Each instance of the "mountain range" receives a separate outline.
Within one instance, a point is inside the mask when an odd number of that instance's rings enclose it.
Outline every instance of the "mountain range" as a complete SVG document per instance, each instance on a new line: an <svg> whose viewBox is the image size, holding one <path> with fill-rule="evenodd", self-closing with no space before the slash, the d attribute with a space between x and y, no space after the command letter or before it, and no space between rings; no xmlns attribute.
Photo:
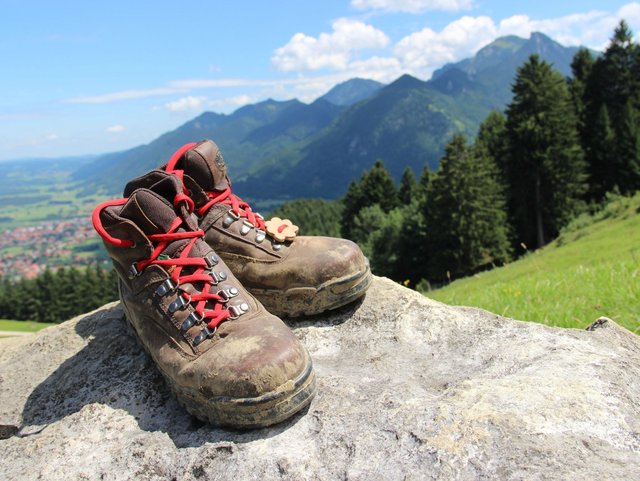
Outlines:
<svg viewBox="0 0 640 481"><path fill-rule="evenodd" d="M371 80L353 79L338 85L312 103L306 104L297 100L281 101L269 100L243 107L228 115L206 112L146 145L101 156L74 172L74 178L97 187L106 187L110 193L119 193L130 178L143 173L166 161L174 150L188 142L210 137L219 144L224 154L236 194L254 200L283 200L302 197L338 198L344 194L349 183L380 158L395 178L409 165L418 176L424 165L436 169L447 141L458 131L473 139L479 125L492 109L503 110L511 98L511 86L517 69L532 54L538 54L566 76L570 75L570 64L578 48L563 46L541 33L533 33L528 40L514 36L502 37L483 48L472 58L443 66L427 82L405 74L387 86Z"/></svg>

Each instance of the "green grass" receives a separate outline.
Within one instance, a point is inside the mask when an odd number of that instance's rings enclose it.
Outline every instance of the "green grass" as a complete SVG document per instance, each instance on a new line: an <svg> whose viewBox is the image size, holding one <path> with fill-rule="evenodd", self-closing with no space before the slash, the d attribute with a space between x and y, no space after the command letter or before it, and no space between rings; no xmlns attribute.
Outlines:
<svg viewBox="0 0 640 481"><path fill-rule="evenodd" d="M40 330L53 325L58 325L51 323L42 323L29 321L7 320L0 320L0 331L8 331L31 332L36 332Z"/></svg>
<svg viewBox="0 0 640 481"><path fill-rule="evenodd" d="M68 180L54 180L50 183L43 185L37 184L31 185L29 191L22 191L16 194L0 194L0 231L21 226L26 226L49 220L58 220L84 216L89 216L94 206L108 198L102 191L89 196L79 196L83 189L82 185Z"/></svg>
<svg viewBox="0 0 640 481"><path fill-rule="evenodd" d="M456 281L444 288L422 293L429 297L449 304L475 306L509 317L563 327L584 328L600 316L609 317L633 332L640 333L640 193L633 198L618 198L594 216L581 216L572 223L555 242L506 266Z"/></svg>

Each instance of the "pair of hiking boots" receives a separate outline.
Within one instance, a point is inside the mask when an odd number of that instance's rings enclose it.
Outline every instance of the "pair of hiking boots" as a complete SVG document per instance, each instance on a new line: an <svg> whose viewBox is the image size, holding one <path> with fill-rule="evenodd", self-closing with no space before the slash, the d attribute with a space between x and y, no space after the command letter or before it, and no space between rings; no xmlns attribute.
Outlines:
<svg viewBox="0 0 640 481"><path fill-rule="evenodd" d="M278 316L312 315L347 304L363 295L371 280L368 262L356 244L342 239L297 236L295 226L276 218L268 222L232 193L223 157L215 143L207 140L184 146L175 153L167 164L129 182L121 199L104 202L95 208L91 220L102 238L118 274L120 299L127 319L145 350L151 356L179 401L191 414L212 424L238 428L263 427L285 420L309 404L317 389L310 355Z"/></svg>

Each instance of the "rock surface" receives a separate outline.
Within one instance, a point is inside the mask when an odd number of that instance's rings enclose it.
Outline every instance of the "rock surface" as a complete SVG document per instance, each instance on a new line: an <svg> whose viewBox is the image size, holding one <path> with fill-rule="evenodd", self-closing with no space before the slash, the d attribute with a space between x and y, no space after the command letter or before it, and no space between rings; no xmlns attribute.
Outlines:
<svg viewBox="0 0 640 481"><path fill-rule="evenodd" d="M269 429L245 432L217 429L190 418L171 396L161 377L126 329L117 302L30 337L3 340L0 344L0 479L94 480L299 479L401 480L436 479L640 479L640 338L604 318L585 331L553 328L503 318L478 309L450 307L428 299L384 279L376 279L363 302L334 313L290 324L314 357L320 391L309 408L289 421Z"/></svg>

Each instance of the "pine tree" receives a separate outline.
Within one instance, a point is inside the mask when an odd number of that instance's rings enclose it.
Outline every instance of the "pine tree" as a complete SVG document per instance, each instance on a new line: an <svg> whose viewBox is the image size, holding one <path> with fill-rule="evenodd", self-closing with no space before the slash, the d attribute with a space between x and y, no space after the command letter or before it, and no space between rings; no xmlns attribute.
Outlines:
<svg viewBox="0 0 640 481"><path fill-rule="evenodd" d="M343 201L343 207L340 225L340 229L342 237L353 240L352 236L353 222L355 218L363 206L361 193L359 185L356 182L352 181L349 186Z"/></svg>
<svg viewBox="0 0 640 481"><path fill-rule="evenodd" d="M402 208L396 208L385 214L380 208L378 211L379 216L375 230L371 232L368 244L371 254L372 270L378 275L385 276L398 281L402 281L405 274L400 270L399 259L406 254L399 246L402 226L404 222ZM377 205L370 207L376 209Z"/></svg>
<svg viewBox="0 0 640 481"><path fill-rule="evenodd" d="M359 187L361 199L362 207L379 204L384 212L389 212L398 205L397 200L397 193L395 184L390 174L383 164L382 160L378 159L374 164L370 170L364 172L360 180Z"/></svg>
<svg viewBox="0 0 640 481"><path fill-rule="evenodd" d="M425 193L428 189L430 184L431 176L431 172L428 165L426 163L421 173L418 183L418 187L419 189L424 191Z"/></svg>
<svg viewBox="0 0 640 481"><path fill-rule="evenodd" d="M630 102L627 102L624 107L617 137L616 150L616 175L621 193L626 194L630 194L640 189L640 132L636 118L636 113L634 112Z"/></svg>
<svg viewBox="0 0 640 481"><path fill-rule="evenodd" d="M38 318L33 320L40 322L55 322L59 319L60 303L57 283L52 271L47 267L43 273L36 280L36 287L39 300L40 298L41 308Z"/></svg>
<svg viewBox="0 0 640 481"><path fill-rule="evenodd" d="M593 69L594 59L589 49L584 48L580 48L574 57L571 64L572 77L568 79L568 84L576 116L578 131L584 147L586 143L585 139L588 134L586 127L587 125L587 103L589 100L586 96L587 85Z"/></svg>
<svg viewBox="0 0 640 481"><path fill-rule="evenodd" d="M351 222L351 239L359 245L364 253L369 259L372 265L372 269L375 273L375 261L372 248L373 236L383 223L386 215L379 204L376 203L362 208Z"/></svg>
<svg viewBox="0 0 640 481"><path fill-rule="evenodd" d="M479 131L474 144L477 149L483 149L486 155L490 156L494 161L498 170L498 174L501 182L506 185L507 176L508 152L508 143L506 127L506 118L502 113L493 110L480 125Z"/></svg>
<svg viewBox="0 0 640 481"><path fill-rule="evenodd" d="M504 194L500 185L497 181L497 170L491 158L486 155L478 156L474 150L466 146L464 136L456 135L446 147L445 154L429 191L427 202L429 206L427 214L427 221L429 252L429 274L431 280L441 281L449 277L457 277L471 273L485 266L506 261L509 257L509 245Z"/></svg>
<svg viewBox="0 0 640 481"><path fill-rule="evenodd" d="M401 222L397 239L394 245L400 254L395 261L395 271L392 278L412 288L416 286L420 280L427 277L427 270L428 256L427 243L428 233L424 214L426 194L422 195L419 191L411 203L400 208Z"/></svg>
<svg viewBox="0 0 640 481"><path fill-rule="evenodd" d="M358 184L354 182L350 184L344 199L344 208L341 223L341 232L343 237L354 240L352 229L354 219L363 208L378 204L384 212L388 212L397 206L397 193L395 185L391 176L384 166L382 160L377 160L370 170L364 172Z"/></svg>
<svg viewBox="0 0 640 481"><path fill-rule="evenodd" d="M620 124L624 106L627 102L631 102L631 106L635 109L640 108L640 80L639 76L640 60L640 46L633 41L633 35L626 21L621 20L615 30L610 43L600 61L603 67L602 77L598 79L598 84L602 88L603 102L607 104L611 115L614 127Z"/></svg>
<svg viewBox="0 0 640 481"><path fill-rule="evenodd" d="M590 134L590 146L588 155L589 161L589 177L590 181L589 192L589 197L593 199L602 199L606 193L612 190L617 185L616 162L616 139L611 124L606 104L602 104L594 123L589 126Z"/></svg>
<svg viewBox="0 0 640 481"><path fill-rule="evenodd" d="M509 153L508 176L512 217L516 223L517 240L529 246L541 247L557 234L559 230L580 209L582 197L586 190L586 169L582 149L579 144L574 111L567 86L561 74L536 55L532 55L526 63L518 69L513 89L514 97L507 110L507 128L509 140Z"/></svg>
<svg viewBox="0 0 640 481"><path fill-rule="evenodd" d="M633 35L624 19L616 28L610 43L603 55L594 62L586 82L584 94L585 118L582 139L590 172L601 177L591 178L590 197L598 200L604 197L605 193L617 185L627 192L634 191L636 182L637 157L634 153L636 119L640 111L640 46L633 41ZM612 130L614 139L611 139L610 130ZM611 150L611 143L617 147Z"/></svg>
<svg viewBox="0 0 640 481"><path fill-rule="evenodd" d="M398 197L400 205L409 205L414 198L417 192L418 185L413 171L410 167L406 167L402 175L398 192Z"/></svg>

